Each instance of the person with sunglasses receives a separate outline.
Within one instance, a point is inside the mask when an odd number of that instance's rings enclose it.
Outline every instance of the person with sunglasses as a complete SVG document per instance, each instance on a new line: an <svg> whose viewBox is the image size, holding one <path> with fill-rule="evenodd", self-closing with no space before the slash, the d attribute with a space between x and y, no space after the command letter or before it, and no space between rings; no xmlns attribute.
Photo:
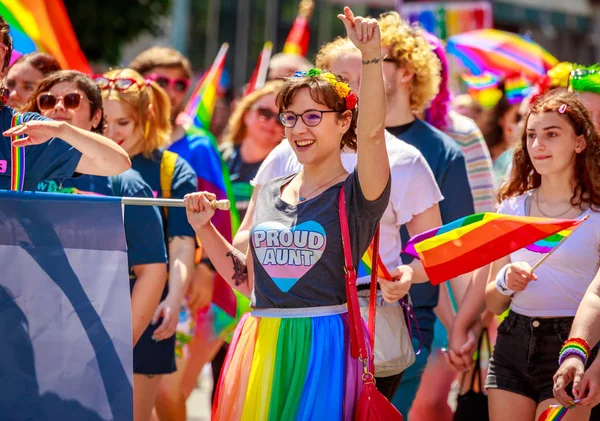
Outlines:
<svg viewBox="0 0 600 421"><path fill-rule="evenodd" d="M39 182L48 179L73 177L74 173L110 176L123 172L131 167L131 162L123 149L101 135L80 129L64 122L53 121L35 113L19 113L6 104L7 92L1 85L3 95L0 104L0 131L4 137L0 144L0 189L7 190L11 189L12 146L24 146L23 184L12 187L18 190L35 190ZM0 15L0 80L4 79L9 65L13 47L9 24ZM11 143L11 136L21 137Z"/></svg>
<svg viewBox="0 0 600 421"><path fill-rule="evenodd" d="M252 301L253 312L244 317L237 329L220 378L212 414L212 420L269 419L322 419L337 421L352 419L362 383L358 374L363 372L362 364L346 352L349 337L344 263L339 215L339 197L344 191L353 258L356 263L369 246L389 199L391 187L389 166L380 164L388 160L384 137L385 103L379 28L376 20L354 16L348 7L341 18L349 36L361 51L364 82L361 87L361 105L367 112L358 116L357 97L342 79L319 69L312 69L287 80L276 98L282 120L285 124L285 134L303 166L300 172L274 179L262 186L258 196L253 218L255 224L251 233L250 253L235 248L217 232L211 222L214 211L208 202L216 196L209 192L194 193L185 197L188 217L215 267L229 284ZM358 149L358 168L350 174L343 167L339 152L342 147Z"/></svg>
<svg viewBox="0 0 600 421"><path fill-rule="evenodd" d="M167 270L166 248L163 239L163 226L160 214L156 207L138 206L126 206L124 210L124 223L127 245L131 299L134 376L134 417L136 421L147 419L144 415L144 402L151 391L145 386L146 376L159 373L173 365L172 345L164 341L154 341L152 337L158 326L150 323L166 288ZM59 71L43 79L26 107L26 111L37 112L56 121L63 121L85 130L101 134L105 128L101 91L93 80L84 74L76 71ZM49 179L38 184L38 191L72 194L90 194L108 196L153 197L152 191L137 171L131 169L115 177L83 176L72 179Z"/></svg>
<svg viewBox="0 0 600 421"><path fill-rule="evenodd" d="M197 191L196 174L189 164L177 154L162 149L168 145L171 132L169 99L165 91L155 82L146 80L136 71L129 69L116 69L94 78L101 90L106 118L106 135L125 149L131 158L132 168L139 172L156 197L182 199L185 194ZM176 331L183 299L188 287L189 280L194 270L194 258L196 247L195 233L184 216L186 211L182 208L161 208L169 261L168 291L163 294L162 300L151 323L157 323L162 316L162 321L154 333L153 339L167 343L174 359L176 354ZM175 363L153 376L149 376L145 381L152 393L147 393L144 408L152 409L163 377L167 378L178 370ZM179 350L184 344L179 340L177 346Z"/></svg>

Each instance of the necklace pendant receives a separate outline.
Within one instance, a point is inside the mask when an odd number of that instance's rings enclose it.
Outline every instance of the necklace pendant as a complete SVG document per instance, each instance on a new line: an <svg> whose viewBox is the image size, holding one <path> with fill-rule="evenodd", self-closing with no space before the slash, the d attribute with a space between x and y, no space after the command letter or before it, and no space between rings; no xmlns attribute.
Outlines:
<svg viewBox="0 0 600 421"><path fill-rule="evenodd" d="M302 202L306 200L306 198L304 197L299 197L299 201Z"/></svg>

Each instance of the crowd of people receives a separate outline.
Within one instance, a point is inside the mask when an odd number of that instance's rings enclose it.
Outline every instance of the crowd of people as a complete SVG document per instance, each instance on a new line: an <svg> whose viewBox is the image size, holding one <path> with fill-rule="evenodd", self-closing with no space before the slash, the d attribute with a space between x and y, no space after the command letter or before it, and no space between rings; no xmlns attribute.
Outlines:
<svg viewBox="0 0 600 421"><path fill-rule="evenodd" d="M348 7L338 16L348 35L322 45L313 64L299 55L277 54L270 60L269 81L249 94L220 97L209 133L190 130L189 119L181 118L193 75L188 59L172 48L154 47L139 54L128 66L93 76L62 68L53 57L43 53L27 53L9 66L12 49L9 25L0 17L0 56L4 89L0 121L4 137L22 136L15 144L26 146L23 190L59 193L184 199L186 208L125 207L124 217L130 280L134 373L134 416L136 421L186 421L186 402L205 364L212 364L212 418L216 420L352 419L363 387L363 362L351 355L343 247L349 247L356 268L380 226L380 258L394 280L378 279L377 298L378 334L374 350L376 388L410 421L488 420L534 421L554 403L567 407L566 421L600 419L594 408L600 401L600 360L596 360L600 314L600 134L600 67L569 66L567 81L542 83L518 101L504 93L493 109L485 110L471 98L451 93L447 58L442 41L390 11L377 19L356 17ZM431 284L421 262L400 253L408 238L479 212L561 219L590 218L535 271L537 254L525 248L438 287ZM214 153L213 137L218 142L241 222L235 235L216 229L213 186L202 175ZM216 332L211 302L218 288L234 288L241 312L235 322ZM10 189L11 142L0 143L0 189ZM370 294L369 276L360 276L356 286L364 308ZM345 203L350 244L343 244L338 209ZM456 408L447 403L456 383L459 387Z"/></svg>

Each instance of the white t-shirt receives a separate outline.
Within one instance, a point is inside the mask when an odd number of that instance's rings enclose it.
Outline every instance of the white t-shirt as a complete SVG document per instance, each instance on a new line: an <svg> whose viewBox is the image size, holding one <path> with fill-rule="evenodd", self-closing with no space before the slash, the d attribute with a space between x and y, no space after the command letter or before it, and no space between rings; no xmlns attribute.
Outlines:
<svg viewBox="0 0 600 421"><path fill-rule="evenodd" d="M574 232L568 238L551 256L536 269L537 280L529 282L524 291L515 293L512 298L511 309L520 314L531 317L574 317L588 287L594 278L600 266L600 213L589 210L581 215L589 214L590 218L586 221ZM531 191L522 195L505 200L500 205L497 212L503 214L522 216L527 216L526 198L531 196ZM509 255L511 262L527 262L532 266L544 255L523 248Z"/></svg>
<svg viewBox="0 0 600 421"><path fill-rule="evenodd" d="M411 220L413 216L423 212L443 199L432 172L421 153L414 147L400 140L386 131L386 143L391 171L391 192L390 201L381 220L380 255L383 262L389 270L402 264L401 257L402 243L400 235L400 227ZM264 161L252 183L256 185L262 185L273 178L299 172L302 167L288 141L284 139L269 155ZM341 152L342 165L349 173L355 169L357 162L357 155L353 152ZM368 283L369 278L360 278L357 283L361 284Z"/></svg>

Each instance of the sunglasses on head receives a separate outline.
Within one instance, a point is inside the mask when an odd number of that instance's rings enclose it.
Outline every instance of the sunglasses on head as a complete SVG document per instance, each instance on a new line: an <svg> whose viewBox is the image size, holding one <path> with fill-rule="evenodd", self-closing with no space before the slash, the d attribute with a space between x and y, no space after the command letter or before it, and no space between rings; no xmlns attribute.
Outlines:
<svg viewBox="0 0 600 421"><path fill-rule="evenodd" d="M130 78L122 78L118 77L113 79L114 78L109 78L103 75L99 75L94 77L94 81L101 90L109 89L111 86L115 89L119 91L124 91L135 85L141 90L143 86L134 79Z"/></svg>
<svg viewBox="0 0 600 421"><path fill-rule="evenodd" d="M260 120L262 121L277 120L278 118L278 113L266 108L259 107L255 109L257 113Z"/></svg>
<svg viewBox="0 0 600 421"><path fill-rule="evenodd" d="M154 73L146 77L147 79L155 82L164 89L168 87L173 87L176 91L181 92L185 92L188 88L190 84L190 80L186 78L172 78L160 75Z"/></svg>
<svg viewBox="0 0 600 421"><path fill-rule="evenodd" d="M89 101L85 98L79 93L75 91L64 95L56 95L49 93L44 93L40 94L37 98L37 102L39 110L43 112L48 111L54 109L58 102L61 100L65 109L70 110L76 110L80 107L82 99Z"/></svg>

